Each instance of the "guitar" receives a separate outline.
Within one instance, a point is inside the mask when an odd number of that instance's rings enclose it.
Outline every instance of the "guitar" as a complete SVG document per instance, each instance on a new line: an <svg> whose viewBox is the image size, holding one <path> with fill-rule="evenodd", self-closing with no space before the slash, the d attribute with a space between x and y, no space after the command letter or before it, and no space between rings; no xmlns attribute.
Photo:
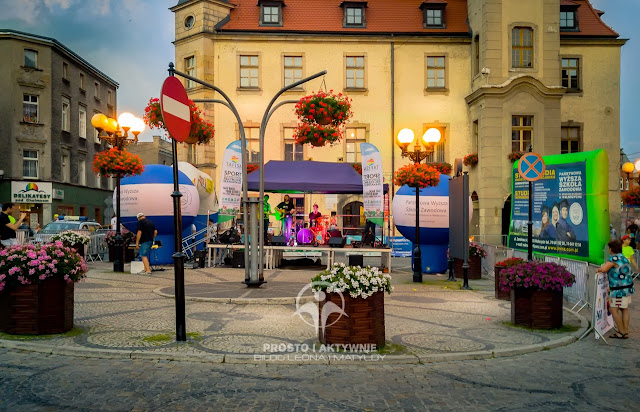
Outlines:
<svg viewBox="0 0 640 412"><path fill-rule="evenodd" d="M276 220L280 221L281 220L285 217L286 213L287 212L283 209L275 208L275 213L274 213Z"/></svg>

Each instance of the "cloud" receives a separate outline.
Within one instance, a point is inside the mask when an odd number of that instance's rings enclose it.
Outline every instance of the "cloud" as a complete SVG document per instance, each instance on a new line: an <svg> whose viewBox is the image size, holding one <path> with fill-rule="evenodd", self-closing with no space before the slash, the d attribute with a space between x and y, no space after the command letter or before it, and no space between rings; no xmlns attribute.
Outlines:
<svg viewBox="0 0 640 412"><path fill-rule="evenodd" d="M40 0L22 0L18 1L10 0L0 0L0 10L3 10L2 16L0 21L7 20L20 20L30 24L35 24L37 20L39 13Z"/></svg>
<svg viewBox="0 0 640 412"><path fill-rule="evenodd" d="M64 10L68 9L69 8L71 4L71 0L44 0L44 2L45 6L49 8L51 10L53 10L56 6Z"/></svg>

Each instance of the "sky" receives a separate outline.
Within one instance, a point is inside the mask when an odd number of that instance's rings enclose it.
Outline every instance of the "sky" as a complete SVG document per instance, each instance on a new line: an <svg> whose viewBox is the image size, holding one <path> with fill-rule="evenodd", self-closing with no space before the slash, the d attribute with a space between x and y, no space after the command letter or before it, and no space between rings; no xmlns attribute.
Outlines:
<svg viewBox="0 0 640 412"><path fill-rule="evenodd" d="M128 111L140 117L150 97L158 97L162 83L167 74L168 63L174 60L174 15L168 8L177 4L177 0L0 0L0 28L14 29L54 38L84 58L120 84L118 91L118 113ZM640 76L634 76L633 69L640 66L640 26L632 16L640 16L640 0L592 0L593 7L605 11L603 20L619 33L622 38L630 39L622 49L621 74L621 145L632 161L640 158L640 132L634 123L637 107L637 98L640 94ZM141 136L141 140L149 140L154 132L147 129Z"/></svg>

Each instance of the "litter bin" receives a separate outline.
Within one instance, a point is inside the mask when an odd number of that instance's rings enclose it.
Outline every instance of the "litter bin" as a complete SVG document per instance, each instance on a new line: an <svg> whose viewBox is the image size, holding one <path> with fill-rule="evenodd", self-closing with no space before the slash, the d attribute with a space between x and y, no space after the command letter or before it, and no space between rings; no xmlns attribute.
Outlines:
<svg viewBox="0 0 640 412"><path fill-rule="evenodd" d="M205 268L206 259L207 255L207 251L203 250L199 250L195 252L194 256L196 261L197 267L201 268Z"/></svg>

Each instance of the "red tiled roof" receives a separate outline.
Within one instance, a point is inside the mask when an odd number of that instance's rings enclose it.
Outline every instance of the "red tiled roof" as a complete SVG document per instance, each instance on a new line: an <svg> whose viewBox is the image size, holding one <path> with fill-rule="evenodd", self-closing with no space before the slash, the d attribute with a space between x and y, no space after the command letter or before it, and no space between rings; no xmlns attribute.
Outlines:
<svg viewBox="0 0 640 412"><path fill-rule="evenodd" d="M565 31L561 33L561 37L617 37L620 35L603 22L598 14L598 11L594 9L588 0L573 0L569 2L579 4L577 11L577 19L579 31L573 32ZM566 1L568 0L562 0L561 5Z"/></svg>
<svg viewBox="0 0 640 412"><path fill-rule="evenodd" d="M435 34L466 34L470 32L467 22L467 0L426 1L427 4L446 4L445 14L446 22L446 28L427 29L423 28L423 14L420 7L424 0L368 0L365 12L366 28L343 28L343 10L340 6L343 0L285 0L282 10L283 16L283 27L259 26L260 8L255 0L233 0L234 7L231 12L229 21L219 27L221 32L230 31L293 32L334 33L355 33L359 34L374 33L421 33L426 35Z"/></svg>
<svg viewBox="0 0 640 412"><path fill-rule="evenodd" d="M579 3L575 2L577 1L569 0L560 0L560 5L563 6L579 6Z"/></svg>

